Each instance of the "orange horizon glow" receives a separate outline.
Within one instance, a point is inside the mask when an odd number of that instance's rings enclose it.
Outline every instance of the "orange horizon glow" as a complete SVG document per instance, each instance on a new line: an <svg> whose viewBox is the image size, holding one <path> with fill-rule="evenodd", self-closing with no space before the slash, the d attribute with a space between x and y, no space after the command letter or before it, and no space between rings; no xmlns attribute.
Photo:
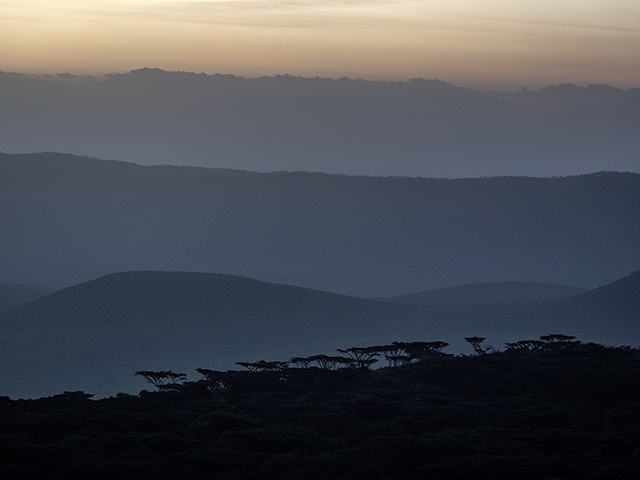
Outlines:
<svg viewBox="0 0 640 480"><path fill-rule="evenodd" d="M525 7L503 0L472 2L467 0L439 1L339 1L259 2L239 0L212 2L176 2L164 0L106 1L57 1L27 0L22 2L0 1L0 70L31 74L73 73L79 75L99 75L153 66L165 70L231 74L248 77L270 76L284 73L308 77L347 77L374 80L404 80L415 77L435 78L462 86L494 88L532 87L571 82L581 84L605 83L621 88L640 87L640 4L626 0L583 2L571 0L560 3L546 0Z"/></svg>

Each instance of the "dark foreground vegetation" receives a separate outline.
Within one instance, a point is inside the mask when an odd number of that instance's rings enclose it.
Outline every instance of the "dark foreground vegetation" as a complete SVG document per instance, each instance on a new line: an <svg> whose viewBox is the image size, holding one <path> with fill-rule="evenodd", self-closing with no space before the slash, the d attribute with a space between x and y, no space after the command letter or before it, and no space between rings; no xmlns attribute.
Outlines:
<svg viewBox="0 0 640 480"><path fill-rule="evenodd" d="M417 342L343 350L342 355L295 358L288 362L241 362L246 370L222 372L200 368L201 380L186 383L182 374L170 372L137 372L158 386L158 391L93 400L84 392L70 392L35 400L0 399L0 479L78 478L185 479L521 479L636 478L640 469L640 350L632 348L583 344L563 335L550 335L537 340L512 343L502 352L483 347L482 338L469 337L475 353L466 357L444 354L444 342ZM388 361L390 366L371 370L372 360Z"/></svg>

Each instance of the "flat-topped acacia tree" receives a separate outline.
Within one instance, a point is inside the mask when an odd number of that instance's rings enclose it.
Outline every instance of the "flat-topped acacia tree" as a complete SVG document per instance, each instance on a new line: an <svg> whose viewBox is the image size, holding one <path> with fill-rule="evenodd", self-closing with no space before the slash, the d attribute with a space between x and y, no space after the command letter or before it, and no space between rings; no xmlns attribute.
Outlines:
<svg viewBox="0 0 640 480"><path fill-rule="evenodd" d="M137 376L141 376L154 385L159 390L165 390L174 388L186 380L187 375L183 373L177 373L170 371L138 371L134 374ZM166 380L170 380L170 383L167 383Z"/></svg>

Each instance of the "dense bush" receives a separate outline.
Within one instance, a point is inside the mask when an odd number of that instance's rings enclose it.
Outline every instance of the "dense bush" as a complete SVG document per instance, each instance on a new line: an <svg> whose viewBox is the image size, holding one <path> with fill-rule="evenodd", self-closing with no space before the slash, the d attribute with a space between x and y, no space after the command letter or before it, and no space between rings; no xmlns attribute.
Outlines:
<svg viewBox="0 0 640 480"><path fill-rule="evenodd" d="M371 350L352 351L354 362L315 363L298 358L294 368L283 362L247 363L248 370L223 372L201 369L202 380L187 383L165 371L168 383L158 382L158 391L94 400L84 392L70 392L35 400L0 399L0 479L84 478L303 479L468 479L635 478L640 467L640 351L626 347L610 348L592 344L583 345L571 338L516 345L501 352L484 349L475 336L475 354L468 356L447 355L439 348L414 348L415 356L406 361L389 361L390 366L371 370ZM407 356L407 349L386 351L392 357ZM145 372L155 382L161 377Z"/></svg>

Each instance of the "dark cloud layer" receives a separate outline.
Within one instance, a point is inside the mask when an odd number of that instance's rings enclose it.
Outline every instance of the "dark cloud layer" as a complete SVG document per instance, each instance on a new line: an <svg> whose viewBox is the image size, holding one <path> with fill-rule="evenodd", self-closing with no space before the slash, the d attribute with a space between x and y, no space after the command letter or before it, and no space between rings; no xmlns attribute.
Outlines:
<svg viewBox="0 0 640 480"><path fill-rule="evenodd" d="M546 87L535 91L523 88L515 92L482 92L456 87L437 80L414 79L408 82L386 82L281 76L250 79L229 75L210 75L142 69L123 74L114 74L99 78L64 74L49 78L0 73L0 152L60 151L149 164L166 164L223 167L261 171L300 170L350 174L461 177L504 175L554 176L585 173L603 170L640 172L640 89L621 90L607 85L578 86L571 84Z"/></svg>

